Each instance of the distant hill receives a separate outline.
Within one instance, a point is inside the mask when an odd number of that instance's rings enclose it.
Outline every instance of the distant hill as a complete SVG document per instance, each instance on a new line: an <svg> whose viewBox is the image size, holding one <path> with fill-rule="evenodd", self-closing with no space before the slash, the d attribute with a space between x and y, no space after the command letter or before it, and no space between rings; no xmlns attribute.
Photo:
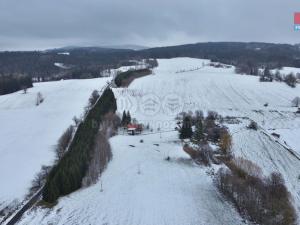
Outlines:
<svg viewBox="0 0 300 225"><path fill-rule="evenodd" d="M153 48L147 49L142 51L143 55L147 55L150 57L162 58L185 57L190 57L201 58L226 61L233 64L237 61L245 60L254 62L269 63L281 62L285 64L297 64L300 68L300 63L298 59L300 55L300 51L297 45L281 44L261 43L225 42L209 42L207 43L200 43L165 47Z"/></svg>
<svg viewBox="0 0 300 225"><path fill-rule="evenodd" d="M113 45L103 46L105 47L115 49L126 49L137 50L135 51L142 50L150 48L149 47L137 45L132 45L128 44L130 45Z"/></svg>
<svg viewBox="0 0 300 225"><path fill-rule="evenodd" d="M65 47L53 49L50 49L43 52L54 52L58 53L63 52L78 52L103 53L112 53L125 51L132 50L133 52L133 49L127 48L107 47L89 46L90 47L72 46L69 46Z"/></svg>
<svg viewBox="0 0 300 225"><path fill-rule="evenodd" d="M202 58L242 67L245 72L251 74L251 71L259 67L268 65L271 69L283 66L296 67L300 68L300 50L298 45L263 43L222 42L210 42L206 43L199 43L165 47L149 48L137 50L139 48L144 48L143 46L129 45L110 46L100 47L88 47L72 46L44 51L20 52L0 52L0 75L9 75L13 74L28 75L34 77L38 76L42 77L87 78L100 76L100 71L106 68L115 68L126 64L129 60L145 58L164 58L187 57ZM72 69L65 71L54 65L60 63L65 65Z"/></svg>
<svg viewBox="0 0 300 225"><path fill-rule="evenodd" d="M61 52L76 51L80 50L84 51L97 52L114 52L115 50L119 51L124 50L134 50L136 51L141 50L148 49L148 47L137 45L132 45L128 44L130 45L113 45L95 46L89 46L85 47L81 46L68 46L60 48L46 50L46 52Z"/></svg>

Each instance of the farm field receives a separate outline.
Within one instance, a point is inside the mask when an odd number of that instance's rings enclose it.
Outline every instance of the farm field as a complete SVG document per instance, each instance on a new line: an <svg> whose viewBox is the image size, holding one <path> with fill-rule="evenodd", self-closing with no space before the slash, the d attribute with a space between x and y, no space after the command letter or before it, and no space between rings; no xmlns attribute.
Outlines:
<svg viewBox="0 0 300 225"><path fill-rule="evenodd" d="M258 77L238 75L234 73L234 67L218 68L211 66L209 61L189 58L159 59L159 64L152 75L134 80L128 88L119 88L113 89L118 103L118 113L129 110L132 117L143 123L148 124L153 129L152 133L139 136L129 136L121 132L110 140L113 152L113 159L97 184L61 198L56 206L52 209L37 208L32 210L20 220L20 224L126 224L130 225L147 224L243 224L248 223L241 218L232 205L222 198L214 186L212 175L219 167L215 166L209 168L201 167L192 162L182 150L182 145L179 141L178 134L174 129L176 125L175 115L183 111L203 110L205 112L212 110L222 115L236 118L238 122L234 124L226 124L233 137L233 155L244 157L256 163L262 168L265 175L275 171L281 173L292 196L294 205L299 216L300 202L299 183L300 167L300 151L298 142L299 138L300 116L295 113L296 109L291 106L291 102L296 96L300 96L300 87L292 88L283 83L262 83L258 81ZM250 121L258 122L259 128L256 132L246 128ZM281 134L279 138L271 134L275 132ZM164 160L168 155L172 159L169 161Z"/></svg>

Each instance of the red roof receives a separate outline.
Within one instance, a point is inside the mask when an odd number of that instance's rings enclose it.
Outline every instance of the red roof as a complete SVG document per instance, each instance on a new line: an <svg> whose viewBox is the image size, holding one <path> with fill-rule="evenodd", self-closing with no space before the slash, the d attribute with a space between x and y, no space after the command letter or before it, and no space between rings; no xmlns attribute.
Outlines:
<svg viewBox="0 0 300 225"><path fill-rule="evenodd" d="M295 12L294 19L294 23L299 25L300 23L300 12L296 13Z"/></svg>
<svg viewBox="0 0 300 225"><path fill-rule="evenodd" d="M129 128L133 128L138 129L138 125L136 124L128 124L127 126L128 130Z"/></svg>

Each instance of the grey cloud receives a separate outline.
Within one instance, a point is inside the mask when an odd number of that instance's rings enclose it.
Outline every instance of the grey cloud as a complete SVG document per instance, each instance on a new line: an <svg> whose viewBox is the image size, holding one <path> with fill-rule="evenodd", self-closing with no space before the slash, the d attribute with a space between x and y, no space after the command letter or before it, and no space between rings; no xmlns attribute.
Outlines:
<svg viewBox="0 0 300 225"><path fill-rule="evenodd" d="M175 0L78 0L0 0L0 49L39 49L69 45L106 45L135 44L153 46L158 46L207 41L254 41L295 43L300 41L300 32L293 31L293 13L300 10L300 3L294 0L197 0L187 0L183 1Z"/></svg>

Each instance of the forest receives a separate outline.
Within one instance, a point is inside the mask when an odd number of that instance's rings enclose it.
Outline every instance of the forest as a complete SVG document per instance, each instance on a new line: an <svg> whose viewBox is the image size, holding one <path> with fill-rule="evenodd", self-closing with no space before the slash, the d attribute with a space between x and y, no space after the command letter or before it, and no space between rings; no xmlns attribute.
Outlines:
<svg viewBox="0 0 300 225"><path fill-rule="evenodd" d="M66 73L70 76L70 71L77 71L90 70L97 71L106 68L115 68L122 65L127 61L132 59L151 58L163 58L186 57L190 57L207 59L237 66L251 68L255 66L269 65L270 69L277 67L285 66L300 67L300 50L298 45L262 43L219 42L210 42L206 43L200 43L166 47L151 48L137 51L120 49L110 49L95 47L77 47L65 49L55 49L47 51L17 52L0 52L0 74L3 75L17 74L28 75L32 77L40 76L43 77L54 77ZM53 64L58 62L70 66L69 73ZM59 54L66 51L70 54Z"/></svg>
<svg viewBox="0 0 300 225"><path fill-rule="evenodd" d="M208 42L176 46L152 48L137 51L122 49L110 49L95 47L80 47L56 49L46 51L10 52L0 52L0 62L1 90L0 94L13 92L21 89L22 84L18 85L14 78L10 82L7 77L30 77L37 81L47 81L65 79L81 79L101 77L101 72L107 69L112 69L131 64L130 60L150 59L184 57L190 57L206 59L236 66L236 71L241 74L258 75L258 68L267 68L271 69L280 68L283 66L300 67L300 49L298 45L263 43L219 42ZM67 68L61 68L55 65L56 63L60 63ZM69 54L60 54L67 51Z"/></svg>
<svg viewBox="0 0 300 225"><path fill-rule="evenodd" d="M24 94L25 92L26 94L27 88L33 87L32 81L31 77L25 76L16 77L14 76L0 76L0 95L2 95L12 93L18 91L22 89L24 90Z"/></svg>

